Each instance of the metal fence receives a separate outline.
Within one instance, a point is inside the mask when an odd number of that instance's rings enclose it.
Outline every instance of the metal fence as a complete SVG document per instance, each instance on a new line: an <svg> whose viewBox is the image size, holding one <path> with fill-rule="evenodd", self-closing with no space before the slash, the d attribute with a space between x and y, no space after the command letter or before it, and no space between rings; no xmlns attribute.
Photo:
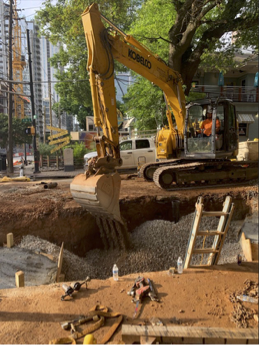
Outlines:
<svg viewBox="0 0 259 345"><path fill-rule="evenodd" d="M207 97L217 97L221 96L230 99L235 102L246 102L253 103L258 102L258 89L257 87L245 86L223 86L223 87L212 85L196 85L192 90L192 91L197 92L206 93Z"/></svg>

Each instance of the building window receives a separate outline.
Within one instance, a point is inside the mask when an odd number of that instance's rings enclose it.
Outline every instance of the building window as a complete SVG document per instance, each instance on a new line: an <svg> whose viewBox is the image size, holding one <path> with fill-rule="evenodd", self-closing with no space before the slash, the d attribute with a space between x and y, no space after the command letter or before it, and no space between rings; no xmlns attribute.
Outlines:
<svg viewBox="0 0 259 345"><path fill-rule="evenodd" d="M246 123L239 123L239 136L247 136L247 134L248 124Z"/></svg>

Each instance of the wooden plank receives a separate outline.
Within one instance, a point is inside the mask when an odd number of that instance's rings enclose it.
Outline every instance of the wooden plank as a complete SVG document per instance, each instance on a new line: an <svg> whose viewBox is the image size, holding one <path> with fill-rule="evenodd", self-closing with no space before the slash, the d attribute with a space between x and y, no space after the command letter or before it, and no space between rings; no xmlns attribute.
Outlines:
<svg viewBox="0 0 259 345"><path fill-rule="evenodd" d="M21 288L19 287L23 287L25 286L24 279L24 273L23 271L19 271L15 273L15 279L16 287Z"/></svg>
<svg viewBox="0 0 259 345"><path fill-rule="evenodd" d="M210 248L198 248L193 250L193 254L201 254L218 253L218 250L217 250Z"/></svg>
<svg viewBox="0 0 259 345"><path fill-rule="evenodd" d="M187 337L183 338L183 343L186 344L203 344L203 338L185 338Z"/></svg>
<svg viewBox="0 0 259 345"><path fill-rule="evenodd" d="M247 340L245 339L226 339L226 344L246 344L247 342Z"/></svg>
<svg viewBox="0 0 259 345"><path fill-rule="evenodd" d="M227 196L223 205L222 213L228 213L232 200L233 199L229 196ZM219 221L217 231L222 232L224 232L225 226L227 219L227 217L225 216L221 216ZM218 246L219 238L220 238L219 236L215 236L212 248L216 249ZM208 264L212 265L214 257L214 255L215 254L211 253L208 260Z"/></svg>
<svg viewBox="0 0 259 345"><path fill-rule="evenodd" d="M203 211L202 216L216 217L217 216L228 216L229 213L228 212L220 211L214 211L216 212L212 211L213 212L209 211Z"/></svg>
<svg viewBox="0 0 259 345"><path fill-rule="evenodd" d="M259 260L258 253L258 243L251 243L252 260L253 261L257 261Z"/></svg>
<svg viewBox="0 0 259 345"><path fill-rule="evenodd" d="M189 265L188 269L189 268L207 268L211 266L212 265L205 264L207 265L203 264L201 265Z"/></svg>
<svg viewBox="0 0 259 345"><path fill-rule="evenodd" d="M217 235L222 236L224 235L224 233L216 231L199 231L197 234L197 236L213 236Z"/></svg>
<svg viewBox="0 0 259 345"><path fill-rule="evenodd" d="M62 274L59 274L58 278L58 282L65 282L65 274L61 273Z"/></svg>
<svg viewBox="0 0 259 345"><path fill-rule="evenodd" d="M258 339L259 338L255 339L248 339L247 345L248 344L257 344L258 345L259 344Z"/></svg>
<svg viewBox="0 0 259 345"><path fill-rule="evenodd" d="M206 339L204 338L225 339L233 339L241 341L249 339L258 339L258 329L237 329L233 328L229 329L225 328L218 328L196 327L172 326L148 326L126 325L122 325L122 337L123 341L126 340L127 336L132 336L139 339L140 336L156 337L175 338L181 338L187 339L194 338L198 340L201 338Z"/></svg>
<svg viewBox="0 0 259 345"><path fill-rule="evenodd" d="M62 243L59 256L58 261L58 265L56 278L56 282L59 282L59 278L61 274L62 266L63 258L64 242L62 242Z"/></svg>
<svg viewBox="0 0 259 345"><path fill-rule="evenodd" d="M224 235L221 239L219 245L219 251L216 255L212 263L212 264L217 265L224 242L231 222L235 207L234 204L231 204L231 207L228 219L227 220L224 231Z"/></svg>
<svg viewBox="0 0 259 345"><path fill-rule="evenodd" d="M202 213L204 205L203 204L203 198L201 197L199 197L195 206L196 206L195 214L191 232L189 238L187 248L187 250L184 263L184 269L188 268L190 264L194 246L196 238L197 235L196 235L200 224L201 218Z"/></svg>
<svg viewBox="0 0 259 345"><path fill-rule="evenodd" d="M173 338L165 337L160 338L162 339L162 342L160 343L167 344L183 344L184 342L183 343L183 338L181 337L175 337Z"/></svg>
<svg viewBox="0 0 259 345"><path fill-rule="evenodd" d="M240 241L241 242L241 246L243 251L243 253L247 261L252 261L252 255L251 242L248 238L247 240L244 233L242 233Z"/></svg>
<svg viewBox="0 0 259 345"><path fill-rule="evenodd" d="M155 344L156 342L156 337L149 337L145 335L146 336L141 336L140 339L140 344Z"/></svg>
<svg viewBox="0 0 259 345"><path fill-rule="evenodd" d="M205 338L204 341L205 344L225 344L225 339L213 338Z"/></svg>
<svg viewBox="0 0 259 345"><path fill-rule="evenodd" d="M8 248L12 248L14 244L13 235L13 233L8 233L7 236L7 246Z"/></svg>

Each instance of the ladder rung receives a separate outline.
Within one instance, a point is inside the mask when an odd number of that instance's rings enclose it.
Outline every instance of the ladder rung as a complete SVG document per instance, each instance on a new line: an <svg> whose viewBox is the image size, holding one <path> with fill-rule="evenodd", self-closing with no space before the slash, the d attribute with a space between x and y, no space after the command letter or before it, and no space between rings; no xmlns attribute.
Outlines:
<svg viewBox="0 0 259 345"><path fill-rule="evenodd" d="M203 264L201 265L189 265L188 269L189 268L204 268L211 267L211 265L207 264L208 265Z"/></svg>
<svg viewBox="0 0 259 345"><path fill-rule="evenodd" d="M216 250L209 248L205 248L203 249L195 249L193 250L193 254L201 254L214 253L218 253L219 251L220 250Z"/></svg>
<svg viewBox="0 0 259 345"><path fill-rule="evenodd" d="M209 232L204 231L200 231L195 235L200 236L213 236L217 235L222 236L224 235L224 232L214 231L207 231Z"/></svg>
<svg viewBox="0 0 259 345"><path fill-rule="evenodd" d="M226 216L230 214L227 212L218 211L212 212L203 211L202 214L202 216Z"/></svg>

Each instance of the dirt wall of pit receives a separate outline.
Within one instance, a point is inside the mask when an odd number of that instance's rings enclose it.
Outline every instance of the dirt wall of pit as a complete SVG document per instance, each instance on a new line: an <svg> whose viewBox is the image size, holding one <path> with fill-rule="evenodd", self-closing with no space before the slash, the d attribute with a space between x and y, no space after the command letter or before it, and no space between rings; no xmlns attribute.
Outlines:
<svg viewBox="0 0 259 345"><path fill-rule="evenodd" d="M45 239L60 246L63 241L66 249L83 257L87 251L97 248L103 248L99 230L94 217L74 202L69 191L69 187L60 187L51 191L30 185L26 187L17 187L13 190L1 191L0 198L2 206L0 217L0 245L6 241L6 235L12 231L16 244L21 240L22 236L31 235ZM161 219L176 222L182 217L194 212L198 196L203 196L205 211L213 211L222 210L223 203L227 195L231 195L235 208L233 220L243 220L247 214L253 213L253 209L258 207L258 187L247 187L232 191L228 190L223 192L207 191L196 191L180 193L164 193L164 195L149 195L148 188L145 194L137 197L128 196L120 198L120 205L121 215L130 233L138 226L149 220ZM135 191L130 191L132 196Z"/></svg>

